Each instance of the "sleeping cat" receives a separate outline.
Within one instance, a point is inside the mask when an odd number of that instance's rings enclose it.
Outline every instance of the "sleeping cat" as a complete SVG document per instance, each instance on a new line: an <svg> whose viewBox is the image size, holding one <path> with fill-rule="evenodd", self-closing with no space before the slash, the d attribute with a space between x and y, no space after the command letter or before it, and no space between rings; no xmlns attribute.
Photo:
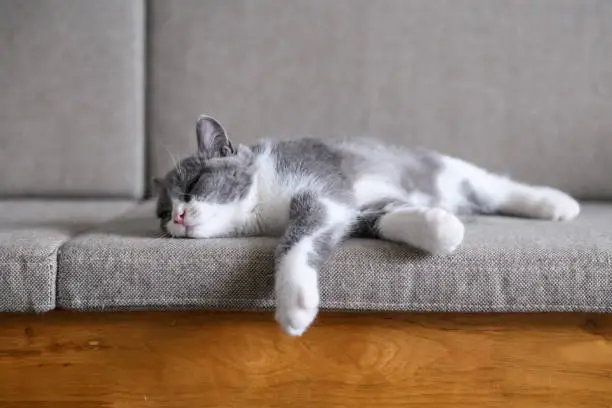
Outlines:
<svg viewBox="0 0 612 408"><path fill-rule="evenodd" d="M462 243L465 227L455 214L502 214L550 220L571 220L579 214L579 204L571 196L553 188L523 184L489 172L467 162L427 150L393 147L373 140L329 141L306 139L279 141L263 141L251 147L232 143L220 123L211 117L201 116L196 125L198 153L182 160L161 179L156 179L159 193L156 212L163 230L174 237L202 238L271 235L281 237L275 255L276 320L289 335L301 335L315 319L319 304L318 271L337 245L347 237L377 238L406 244L434 254L450 254Z"/></svg>

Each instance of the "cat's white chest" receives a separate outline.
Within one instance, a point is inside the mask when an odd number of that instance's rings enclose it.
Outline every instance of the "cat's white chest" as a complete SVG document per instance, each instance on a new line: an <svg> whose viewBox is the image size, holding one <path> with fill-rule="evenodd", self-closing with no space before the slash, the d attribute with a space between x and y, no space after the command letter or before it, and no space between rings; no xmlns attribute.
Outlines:
<svg viewBox="0 0 612 408"><path fill-rule="evenodd" d="M259 195L258 199L257 208L255 212L257 219L257 224L265 235L279 236L283 234L288 223L290 202L291 198L282 191L272 189L266 191Z"/></svg>
<svg viewBox="0 0 612 408"><path fill-rule="evenodd" d="M254 214L256 223L260 232L266 235L279 236L283 234L287 226L289 215L289 210L291 201L296 189L285 181L280 179L277 174L272 163L264 158L260 161L257 172L254 178L254 193L255 207Z"/></svg>

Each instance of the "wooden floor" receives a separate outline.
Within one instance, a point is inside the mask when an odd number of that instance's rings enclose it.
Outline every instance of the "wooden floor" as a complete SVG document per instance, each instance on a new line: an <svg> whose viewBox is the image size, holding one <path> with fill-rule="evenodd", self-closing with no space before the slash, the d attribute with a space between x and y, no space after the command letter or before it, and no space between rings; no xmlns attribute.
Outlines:
<svg viewBox="0 0 612 408"><path fill-rule="evenodd" d="M97 407L208 407L273 408L354 407L365 408L396 407L589 407L612 407L612 316L569 314L502 315L434 314L352 315L323 315L314 327L301 338L289 338L279 332L268 314L183 312L179 313L158 312L93 314L55 312L40 316L0 315L0 407L30 408L51 407L90 408Z"/></svg>

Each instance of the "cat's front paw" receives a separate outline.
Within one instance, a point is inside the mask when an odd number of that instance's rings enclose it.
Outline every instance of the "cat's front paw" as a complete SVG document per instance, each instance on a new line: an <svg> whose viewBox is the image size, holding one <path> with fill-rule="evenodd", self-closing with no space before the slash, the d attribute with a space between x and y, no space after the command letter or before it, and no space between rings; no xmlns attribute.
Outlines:
<svg viewBox="0 0 612 408"><path fill-rule="evenodd" d="M538 195L536 199L532 204L534 213L538 218L549 220L560 221L572 220L578 216L580 212L580 205L575 199L562 191L547 187L543 187L538 191Z"/></svg>
<svg viewBox="0 0 612 408"><path fill-rule="evenodd" d="M319 295L316 271L306 265L304 266L295 266L290 269L281 269L277 272L276 289L276 309L275 318L285 333L294 336L301 336L314 320L318 312L319 302Z"/></svg>

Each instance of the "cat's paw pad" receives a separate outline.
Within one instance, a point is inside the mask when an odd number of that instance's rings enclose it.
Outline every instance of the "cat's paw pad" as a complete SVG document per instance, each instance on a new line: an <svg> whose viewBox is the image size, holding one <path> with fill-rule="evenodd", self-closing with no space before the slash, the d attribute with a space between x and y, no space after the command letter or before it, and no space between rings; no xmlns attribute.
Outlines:
<svg viewBox="0 0 612 408"><path fill-rule="evenodd" d="M453 214L445 210L438 208L433 208L427 210L424 214L427 224L427 236L423 243L423 249L435 254L449 254L456 250L463 241L465 232L465 228L462 222Z"/></svg>
<svg viewBox="0 0 612 408"><path fill-rule="evenodd" d="M550 188L543 188L539 191L539 195L533 204L535 216L542 219L558 221L564 221L576 218L580 212L580 204L573 198L564 192Z"/></svg>
<svg viewBox="0 0 612 408"><path fill-rule="evenodd" d="M301 276L292 271L292 279L281 279L277 282L276 293L276 299L277 303L276 308L275 318L278 323L285 333L294 336L298 336L302 335L314 320L318 312L319 300L319 294L316 279L308 279L306 275L312 275L307 273Z"/></svg>

